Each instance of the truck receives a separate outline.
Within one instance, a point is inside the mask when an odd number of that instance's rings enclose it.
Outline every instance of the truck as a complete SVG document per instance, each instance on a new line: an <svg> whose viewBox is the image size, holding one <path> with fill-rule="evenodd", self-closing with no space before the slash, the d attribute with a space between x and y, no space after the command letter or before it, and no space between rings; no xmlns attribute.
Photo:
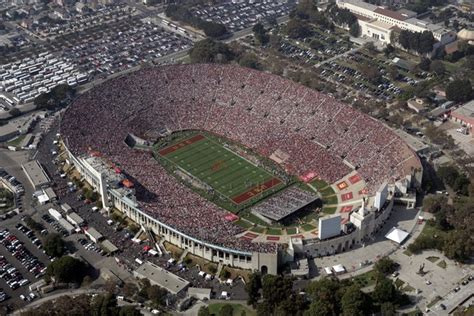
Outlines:
<svg viewBox="0 0 474 316"><path fill-rule="evenodd" d="M51 207L48 211L48 212L52 217L58 221L62 218L62 217L61 213L56 210L52 208Z"/></svg>

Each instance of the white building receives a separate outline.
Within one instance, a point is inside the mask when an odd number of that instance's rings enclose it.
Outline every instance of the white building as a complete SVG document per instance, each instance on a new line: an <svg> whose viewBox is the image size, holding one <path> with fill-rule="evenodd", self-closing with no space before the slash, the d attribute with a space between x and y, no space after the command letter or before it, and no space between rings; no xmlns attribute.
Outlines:
<svg viewBox="0 0 474 316"><path fill-rule="evenodd" d="M405 9L394 11L358 0L337 0L337 7L344 8L355 14L358 19L361 31L361 35L373 38L387 44L391 43L391 33L395 30L407 30L413 32L417 32L432 31L434 38L439 42L434 45L433 49L448 44L456 39L456 33L447 29L440 25L427 22L416 18L416 13Z"/></svg>

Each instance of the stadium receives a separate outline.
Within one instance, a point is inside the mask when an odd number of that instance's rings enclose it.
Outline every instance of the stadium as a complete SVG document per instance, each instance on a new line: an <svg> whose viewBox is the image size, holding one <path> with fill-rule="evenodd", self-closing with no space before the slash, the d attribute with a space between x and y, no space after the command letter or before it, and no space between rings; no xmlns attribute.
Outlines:
<svg viewBox="0 0 474 316"><path fill-rule="evenodd" d="M399 189L404 192L421 184L421 163L417 156L397 134L380 122L326 95L275 75L230 65L195 64L191 65L172 65L145 69L110 80L86 92L76 99L63 115L61 123L61 137L71 162L83 177L101 196L104 207L117 209L164 240L200 257L239 268L275 273L289 249L313 255L317 247L320 255L335 253L318 249L328 243L337 244L340 237L343 241L334 251L344 251L374 232L387 215L386 199ZM340 216L338 234L321 237L316 223L320 215ZM372 220L363 219L371 214ZM353 215L356 225L351 225ZM353 212L361 205L361 210Z"/></svg>

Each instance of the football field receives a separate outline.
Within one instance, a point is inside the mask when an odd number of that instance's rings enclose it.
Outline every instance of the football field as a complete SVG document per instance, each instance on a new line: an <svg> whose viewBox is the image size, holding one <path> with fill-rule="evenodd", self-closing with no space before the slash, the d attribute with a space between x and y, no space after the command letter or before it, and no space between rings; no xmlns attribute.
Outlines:
<svg viewBox="0 0 474 316"><path fill-rule="evenodd" d="M283 181L263 169L251 163L214 140L201 134L197 134L193 136L178 142L171 146L159 150L158 154L165 159L186 171L194 177L207 184L220 194L236 204L240 204L261 197L266 191L284 186Z"/></svg>

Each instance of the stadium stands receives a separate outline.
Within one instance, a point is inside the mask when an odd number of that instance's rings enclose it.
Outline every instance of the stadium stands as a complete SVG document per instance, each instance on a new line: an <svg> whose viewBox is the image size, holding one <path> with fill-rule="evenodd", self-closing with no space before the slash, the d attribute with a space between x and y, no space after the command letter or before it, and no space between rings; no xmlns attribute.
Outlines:
<svg viewBox="0 0 474 316"><path fill-rule="evenodd" d="M136 183L136 198L142 210L184 233L213 244L250 251L275 251L273 244L258 244L235 238L243 229L225 220L226 212L183 185L171 175L147 152L131 149L124 141L129 133L153 142L147 135L155 135L165 128L171 131L196 129L209 131L229 138L267 157L278 150L289 156L282 164L289 173L299 176L310 172L329 183L333 183L351 172L343 158L356 168L366 182L370 193L374 192L384 180L393 181L403 178L413 165L420 164L416 156L398 136L381 123L328 96L277 76L249 69L226 65L199 64L195 65L174 65L146 69L108 81L80 96L68 109L63 117L61 132L70 152L76 156L87 155L93 151L99 152L118 166Z"/></svg>

